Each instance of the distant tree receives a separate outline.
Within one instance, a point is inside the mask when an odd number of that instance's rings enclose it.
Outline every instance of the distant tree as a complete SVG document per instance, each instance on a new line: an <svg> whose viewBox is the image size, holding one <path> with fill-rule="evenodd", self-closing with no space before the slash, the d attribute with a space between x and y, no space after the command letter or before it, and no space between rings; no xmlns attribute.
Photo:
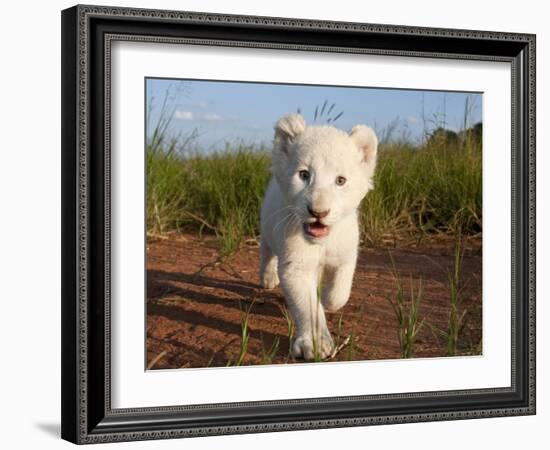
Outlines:
<svg viewBox="0 0 550 450"><path fill-rule="evenodd" d="M457 147L461 144L463 144L467 141L477 143L481 143L482 137L482 122L479 122L467 129L457 132L441 127L439 127L429 134L427 141L429 145L438 146L442 145L452 147Z"/></svg>
<svg viewBox="0 0 550 450"><path fill-rule="evenodd" d="M429 135L428 140L428 145L442 145L455 146L459 141L459 137L457 133L451 130L446 129L442 127L438 127Z"/></svg>
<svg viewBox="0 0 550 450"><path fill-rule="evenodd" d="M464 143L468 142L470 144L481 144L482 140L482 122L478 122L471 127L459 133L459 136L462 142Z"/></svg>
<svg viewBox="0 0 550 450"><path fill-rule="evenodd" d="M472 127L467 130L467 136L476 141L477 141L481 142L482 138L482 131L483 127L482 122L478 122Z"/></svg>

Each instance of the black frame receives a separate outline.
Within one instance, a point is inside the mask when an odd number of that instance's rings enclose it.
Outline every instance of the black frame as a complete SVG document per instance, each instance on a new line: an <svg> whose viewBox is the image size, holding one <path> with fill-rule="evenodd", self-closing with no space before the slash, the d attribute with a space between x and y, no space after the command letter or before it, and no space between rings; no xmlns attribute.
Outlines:
<svg viewBox="0 0 550 450"><path fill-rule="evenodd" d="M90 6L79 6L62 11L62 438L77 443L87 443L365 425L535 414L535 35L290 19ZM510 62L512 71L512 386L504 388L406 394L323 398L224 404L125 409L112 409L110 398L110 45L114 39L166 43L189 42L199 45L216 45L460 59L469 59Z"/></svg>

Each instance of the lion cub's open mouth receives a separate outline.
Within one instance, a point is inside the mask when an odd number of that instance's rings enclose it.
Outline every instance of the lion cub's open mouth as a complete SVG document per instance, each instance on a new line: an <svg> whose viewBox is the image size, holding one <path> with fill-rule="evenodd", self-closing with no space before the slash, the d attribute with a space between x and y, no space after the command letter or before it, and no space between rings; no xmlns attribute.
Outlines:
<svg viewBox="0 0 550 450"><path fill-rule="evenodd" d="M304 230L307 235L316 238L326 237L329 233L329 226L322 223L318 221L311 223L304 223Z"/></svg>

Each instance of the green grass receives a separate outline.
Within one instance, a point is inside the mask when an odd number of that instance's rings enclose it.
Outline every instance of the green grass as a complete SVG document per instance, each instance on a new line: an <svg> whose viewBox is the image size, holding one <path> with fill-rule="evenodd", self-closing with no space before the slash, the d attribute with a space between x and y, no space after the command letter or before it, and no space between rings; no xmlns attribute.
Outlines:
<svg viewBox="0 0 550 450"><path fill-rule="evenodd" d="M453 270L448 272L449 290L449 295L451 308L449 318L449 324L447 333L448 337L447 342L447 356L455 356L459 339L459 335L466 312L466 309L460 314L459 309L462 302L461 287L461 271L463 252L460 233L458 234L456 240L455 246Z"/></svg>
<svg viewBox="0 0 550 450"><path fill-rule="evenodd" d="M424 319L419 322L419 308L422 301L423 292L422 289L422 279L419 280L416 292L414 286L412 276L410 278L410 298L407 302L405 298L405 291L401 275L397 272L393 258L390 253L392 264L392 275L396 284L395 300L389 297L387 299L393 309L398 325L397 332L402 358L412 358L413 348L417 336L424 324Z"/></svg>
<svg viewBox="0 0 550 450"><path fill-rule="evenodd" d="M224 151L208 155L183 157L170 145L149 145L147 149L147 225L149 233L160 234L175 230L214 234L219 240L222 257L237 249L245 237L256 237L259 233L259 218L261 203L269 177L270 156L268 152L245 146L229 147ZM375 245L390 236L407 236L420 239L430 234L443 232L453 234L458 228L465 234L475 234L481 231L481 206L482 188L480 143L471 142L464 144L428 144L421 148L399 145L387 145L381 148L375 180L375 187L363 201L360 210L362 239L368 244Z"/></svg>
<svg viewBox="0 0 550 450"><path fill-rule="evenodd" d="M273 360L277 355L279 348L279 337L275 338L270 346L266 347L262 336L260 333L261 347L262 354L260 364L266 365L267 364L271 364Z"/></svg>
<svg viewBox="0 0 550 450"><path fill-rule="evenodd" d="M291 318L290 313L285 304L279 306L283 317L284 317L287 328L288 345L287 354L287 359L291 357L291 352L294 335L294 324Z"/></svg>
<svg viewBox="0 0 550 450"><path fill-rule="evenodd" d="M241 312L241 329L240 344L239 353L235 360L230 359L227 363L227 366L241 366L247 353L250 337L250 332L249 321L251 312L254 302L253 302L243 308L239 303L239 307Z"/></svg>
<svg viewBox="0 0 550 450"><path fill-rule="evenodd" d="M458 228L469 234L475 234L481 231L482 195L481 149L479 143L467 142L463 145L456 144L452 145L443 143L429 144L420 148L413 148L406 146L389 146L381 150L375 178L375 187L363 201L361 209L362 236L368 243L377 244L385 235L407 235L421 237L434 232L454 233Z"/></svg>
<svg viewBox="0 0 550 450"><path fill-rule="evenodd" d="M262 198L269 178L269 168L270 160L267 154L244 147L204 157L181 158L176 152L165 152L149 147L147 153L147 225L149 232L161 234L173 230L181 231L185 229L216 234L219 241L222 255L226 255L237 249L244 237L258 235L259 218Z"/></svg>
<svg viewBox="0 0 550 450"><path fill-rule="evenodd" d="M452 270L447 270L450 309L448 319L447 330L442 330L432 325L430 327L435 336L443 338L446 342L446 356L455 356L460 343L461 333L464 324L464 320L468 311L466 308L462 308L463 297L462 290L464 286L461 277L462 260L464 255L464 249L462 241L462 236L459 231L455 237L455 244ZM481 341L470 351L474 354L481 354Z"/></svg>

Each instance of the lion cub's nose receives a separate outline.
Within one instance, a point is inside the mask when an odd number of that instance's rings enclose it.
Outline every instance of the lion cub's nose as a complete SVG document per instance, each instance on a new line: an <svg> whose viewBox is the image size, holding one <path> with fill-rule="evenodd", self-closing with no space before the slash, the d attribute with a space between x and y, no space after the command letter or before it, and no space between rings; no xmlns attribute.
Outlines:
<svg viewBox="0 0 550 450"><path fill-rule="evenodd" d="M329 214L330 210L321 211L317 211L313 210L310 206L307 207L309 214L318 219L321 219L325 217Z"/></svg>

